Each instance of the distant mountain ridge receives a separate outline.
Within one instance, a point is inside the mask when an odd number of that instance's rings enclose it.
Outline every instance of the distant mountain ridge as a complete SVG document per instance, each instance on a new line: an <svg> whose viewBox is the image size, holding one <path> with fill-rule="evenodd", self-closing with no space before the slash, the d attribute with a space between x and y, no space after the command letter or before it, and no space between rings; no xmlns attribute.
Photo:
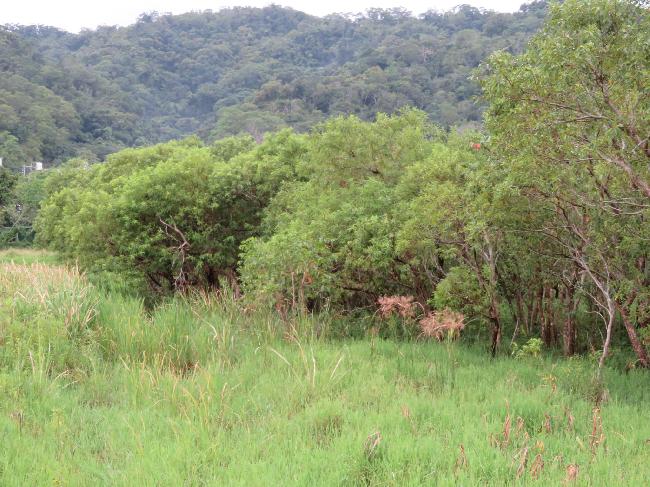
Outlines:
<svg viewBox="0 0 650 487"><path fill-rule="evenodd" d="M480 122L482 108L474 101L479 89L468 79L472 70L490 53L500 48L519 52L546 16L546 1L529 3L513 14L490 12L463 5L445 13L429 12L417 17L402 9L372 9L359 16L332 15L321 18L278 6L224 9L220 11L171 15L143 14L135 24L127 27L102 27L73 34L45 26L5 26L0 29L0 154L9 166L36 159L54 163L75 156L100 159L120 148L173 139L196 133L210 139L247 131L257 137L286 125L302 131L334 114L353 113L370 120L377 111L391 113L406 105L419 107L444 126Z"/></svg>

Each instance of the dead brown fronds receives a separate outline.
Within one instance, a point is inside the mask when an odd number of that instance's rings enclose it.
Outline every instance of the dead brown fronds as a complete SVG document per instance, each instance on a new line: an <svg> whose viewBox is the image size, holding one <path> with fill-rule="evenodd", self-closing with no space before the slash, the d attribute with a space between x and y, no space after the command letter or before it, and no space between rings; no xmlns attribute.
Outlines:
<svg viewBox="0 0 650 487"><path fill-rule="evenodd" d="M448 309L440 311L436 311L428 314L419 321L422 336L429 338L436 338L439 342L446 338L455 339L459 337L461 331L465 328L464 315L461 313L452 311Z"/></svg>
<svg viewBox="0 0 650 487"><path fill-rule="evenodd" d="M543 426L544 431L549 434L552 433L552 427L551 418L549 414L545 412L545 417L544 421Z"/></svg>
<svg viewBox="0 0 650 487"><path fill-rule="evenodd" d="M510 441L511 429L512 424L511 423L511 416L509 410L509 405L507 402L507 413L504 422L502 437L502 440L499 445L503 448L509 445Z"/></svg>
<svg viewBox="0 0 650 487"><path fill-rule="evenodd" d="M399 316L403 318L412 318L415 314L415 305L413 296L383 296L378 298L379 309L379 313L382 318L387 318L393 315Z"/></svg>
<svg viewBox="0 0 650 487"><path fill-rule="evenodd" d="M527 466L529 452L529 448L526 446L519 451L519 452L515 457L515 459L519 458L519 465L516 474L516 478L519 479L523 475L526 470Z"/></svg>
<svg viewBox="0 0 650 487"><path fill-rule="evenodd" d="M364 451L365 455L368 460L372 459L376 455L379 444L381 443L382 437L380 432L376 431L368 436L365 443L364 447Z"/></svg>
<svg viewBox="0 0 650 487"><path fill-rule="evenodd" d="M566 474L565 483L567 484L572 482L576 482L579 472L579 465L577 464L571 464L566 467Z"/></svg>
<svg viewBox="0 0 650 487"><path fill-rule="evenodd" d="M592 431L590 435L590 448L593 456L595 455L599 446L605 443L605 435L603 429L603 424L599 406L593 409L592 420Z"/></svg>
<svg viewBox="0 0 650 487"><path fill-rule="evenodd" d="M510 412L509 402L506 400L506 416L504 420L502 434L501 432L500 438L493 434L491 434L489 439L491 446L498 447L502 449L506 448L510 443L511 436L512 432L512 418ZM523 428L523 418L520 426ZM519 426L519 420L518 423Z"/></svg>
<svg viewBox="0 0 650 487"><path fill-rule="evenodd" d="M468 466L468 462L463 444L460 444L459 448L460 448L459 454L456 461L455 466L455 470L454 468L455 473L462 469L466 469Z"/></svg>
<svg viewBox="0 0 650 487"><path fill-rule="evenodd" d="M532 477L535 479L538 479L544 467L544 462L541 453L538 453L535 458L531 466L530 472Z"/></svg>

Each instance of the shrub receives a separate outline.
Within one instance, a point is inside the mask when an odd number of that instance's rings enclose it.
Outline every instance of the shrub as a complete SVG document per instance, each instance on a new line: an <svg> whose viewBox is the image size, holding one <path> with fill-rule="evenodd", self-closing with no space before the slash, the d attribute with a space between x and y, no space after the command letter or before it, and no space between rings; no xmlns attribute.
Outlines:
<svg viewBox="0 0 650 487"><path fill-rule="evenodd" d="M97 271L111 271L146 280L153 289L162 293L191 286L218 287L226 283L236 287L236 272L241 242L259 233L263 210L285 182L294 178L296 164L303 151L302 137L286 131L268 137L262 144L252 147L249 140L232 140L210 148L193 138L142 149L128 149L111 156L106 163L79 169L67 187L56 192L45 201L38 223L40 241L69 256L75 256L84 267Z"/></svg>
<svg viewBox="0 0 650 487"><path fill-rule="evenodd" d="M515 358L520 359L526 357L532 357L536 358L540 356L542 348L543 343L541 339L537 338L530 338L525 344L520 347L515 343L513 343L512 348L512 354Z"/></svg>

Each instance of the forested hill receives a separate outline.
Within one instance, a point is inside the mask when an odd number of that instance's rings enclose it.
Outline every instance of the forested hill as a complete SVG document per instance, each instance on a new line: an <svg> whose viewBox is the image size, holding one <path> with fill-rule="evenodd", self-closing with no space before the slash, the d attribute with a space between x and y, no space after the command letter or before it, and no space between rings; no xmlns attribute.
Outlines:
<svg viewBox="0 0 650 487"><path fill-rule="evenodd" d="M261 9L243 8L178 15L143 14L136 24L126 27L105 27L73 34L49 27L6 26L0 29L0 154L10 166L33 160L56 162L75 155L98 159L122 147L158 142L196 133L209 139L247 131L257 137L267 131L289 125L301 131L334 114L353 113L370 120L377 112L392 113L407 104L427 111L433 120L447 126L480 122L482 108L473 100L479 89L469 79L473 68L497 49L520 51L545 18L546 2L533 2L513 14L496 13L465 6L443 13L431 12L415 17L403 9L371 10L359 16L332 15L322 19L276 5Z"/></svg>

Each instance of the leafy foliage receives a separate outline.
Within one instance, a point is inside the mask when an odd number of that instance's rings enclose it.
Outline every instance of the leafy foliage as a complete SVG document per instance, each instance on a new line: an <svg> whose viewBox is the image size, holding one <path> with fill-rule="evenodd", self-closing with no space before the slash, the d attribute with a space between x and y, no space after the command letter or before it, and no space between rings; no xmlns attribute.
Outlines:
<svg viewBox="0 0 650 487"><path fill-rule="evenodd" d="M302 139L287 130L268 138L263 144L251 149L247 140L230 140L226 151L223 143L211 148L192 138L143 149L129 149L110 156L105 164L82 167L65 166L50 177L69 178L66 187L52 195L43 206L38 221L40 239L66 255L76 255L84 265L95 269L116 270L144 278L158 291L183 288L189 285L218 286L222 278L233 282L240 242L257 233L262 210L284 181L294 178L296 161L302 152ZM238 147L243 150L238 154L232 150ZM218 158L225 153L230 160Z"/></svg>
<svg viewBox="0 0 650 487"><path fill-rule="evenodd" d="M482 81L490 104L486 123L493 135L492 144L508 165L506 184L515 188L535 210L535 217L518 219L517 227L543 235L550 243L534 239L527 242L531 252L550 254L537 245L552 249L556 260L564 264L552 266L554 281L562 283L567 293L572 294L579 279L587 279L593 287L594 304L604 321L606 336L601 366L610 342L614 323L619 313L641 364L650 365L644 346L639 342L635 325L630 317L633 309L646 306L649 277L647 269L650 196L650 146L646 135L650 132L650 101L647 91L650 69L647 47L650 43L650 16L647 9L636 2L608 0L596 0L588 2L568 1L552 8L549 22L523 55L515 57L502 53L494 55L486 66L487 72ZM646 319L640 319L639 326L646 327Z"/></svg>

